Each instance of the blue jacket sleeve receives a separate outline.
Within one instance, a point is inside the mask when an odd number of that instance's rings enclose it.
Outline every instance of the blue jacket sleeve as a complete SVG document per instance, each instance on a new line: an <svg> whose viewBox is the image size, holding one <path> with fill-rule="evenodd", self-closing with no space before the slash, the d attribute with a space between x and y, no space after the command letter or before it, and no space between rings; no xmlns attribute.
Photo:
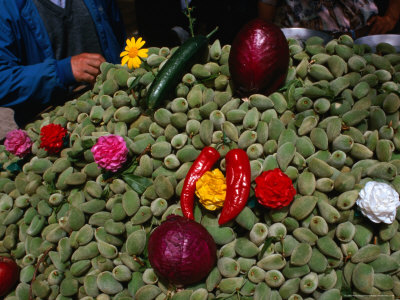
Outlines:
<svg viewBox="0 0 400 300"><path fill-rule="evenodd" d="M71 80L70 71L60 71L62 67L68 61L60 61L58 62L54 59L49 58L45 59L41 62L37 59L37 63L27 62L28 58L36 56L31 54L26 55L25 51L36 51L39 57L41 56L39 47L25 47L22 43L17 40L16 32L19 33L15 28L0 19L0 106L12 106L29 101L29 104L45 104L50 102L53 94L66 89L66 83ZM64 83L60 82L63 76Z"/></svg>
<svg viewBox="0 0 400 300"><path fill-rule="evenodd" d="M115 35L120 45L123 47L125 46L125 42L127 37L126 33L126 29L124 24L120 10L116 2L118 1L114 0L112 1L106 1L108 6L107 9L108 15L111 21L112 27Z"/></svg>

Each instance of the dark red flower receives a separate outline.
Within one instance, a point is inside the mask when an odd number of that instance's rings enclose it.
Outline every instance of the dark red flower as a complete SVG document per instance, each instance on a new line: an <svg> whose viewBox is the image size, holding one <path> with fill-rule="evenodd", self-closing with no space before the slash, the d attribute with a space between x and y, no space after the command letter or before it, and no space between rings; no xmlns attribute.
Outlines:
<svg viewBox="0 0 400 300"><path fill-rule="evenodd" d="M255 194L257 198L259 203L267 207L279 209L289 205L293 199L296 193L296 191L293 186L291 179L278 168L264 172L255 179L256 185L255 190Z"/></svg>
<svg viewBox="0 0 400 300"><path fill-rule="evenodd" d="M44 148L47 152L52 153L58 153L63 148L64 140L67 134L67 130L60 125L58 124L50 124L45 126L44 125L41 129L40 134L40 148Z"/></svg>

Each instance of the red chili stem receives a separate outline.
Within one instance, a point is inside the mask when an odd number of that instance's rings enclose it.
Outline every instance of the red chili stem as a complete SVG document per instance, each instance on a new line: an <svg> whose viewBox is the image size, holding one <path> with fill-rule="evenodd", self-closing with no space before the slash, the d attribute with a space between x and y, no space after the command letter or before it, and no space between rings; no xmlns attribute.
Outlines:
<svg viewBox="0 0 400 300"><path fill-rule="evenodd" d="M220 155L218 151L212 147L205 147L201 152L192 165L187 174L184 183L182 190L180 199L182 212L184 216L190 219L194 220L193 207L194 209L194 198L197 180L206 172L211 169L211 168L220 157Z"/></svg>
<svg viewBox="0 0 400 300"><path fill-rule="evenodd" d="M234 149L229 151L225 157L226 167L226 196L221 214L218 223L221 225L226 223L235 218L242 210L246 204L249 196L251 184L251 172L249 159L245 151L241 149Z"/></svg>

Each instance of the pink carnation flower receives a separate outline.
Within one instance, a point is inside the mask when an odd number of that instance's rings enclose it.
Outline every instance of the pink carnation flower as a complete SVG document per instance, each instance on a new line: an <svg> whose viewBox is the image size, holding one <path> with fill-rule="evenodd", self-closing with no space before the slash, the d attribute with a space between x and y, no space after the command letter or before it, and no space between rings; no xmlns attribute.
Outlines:
<svg viewBox="0 0 400 300"><path fill-rule="evenodd" d="M121 136L115 135L110 135L106 136L103 136L98 139L97 143L93 146L91 150L93 154L95 162L102 168L114 172L118 171L127 160L128 149L124 140Z"/></svg>
<svg viewBox="0 0 400 300"><path fill-rule="evenodd" d="M6 148L6 150L13 154L22 158L23 157L28 154L31 150L32 142L26 132L20 129L16 129L7 133L6 138L4 144Z"/></svg>

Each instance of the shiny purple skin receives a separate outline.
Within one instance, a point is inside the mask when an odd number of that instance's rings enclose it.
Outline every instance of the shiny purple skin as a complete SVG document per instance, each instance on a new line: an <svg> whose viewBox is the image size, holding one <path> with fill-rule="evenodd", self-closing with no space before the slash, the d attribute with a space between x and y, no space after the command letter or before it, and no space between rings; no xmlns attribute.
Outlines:
<svg viewBox="0 0 400 300"><path fill-rule="evenodd" d="M161 225L154 230L150 236L148 244L148 255L150 263L157 275L175 286L180 287L198 282L206 277L216 263L216 246L212 237L204 227L198 223L187 218L176 215L170 215Z"/></svg>
<svg viewBox="0 0 400 300"><path fill-rule="evenodd" d="M229 59L229 66L230 72L236 91L242 96L248 96L255 93L260 93L268 95L278 89L285 80L289 64L289 50L287 41L281 29L272 23L267 22L260 19L254 19L245 25L236 36L231 47Z"/></svg>

